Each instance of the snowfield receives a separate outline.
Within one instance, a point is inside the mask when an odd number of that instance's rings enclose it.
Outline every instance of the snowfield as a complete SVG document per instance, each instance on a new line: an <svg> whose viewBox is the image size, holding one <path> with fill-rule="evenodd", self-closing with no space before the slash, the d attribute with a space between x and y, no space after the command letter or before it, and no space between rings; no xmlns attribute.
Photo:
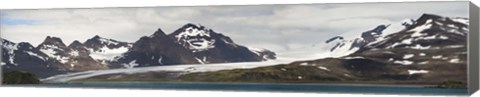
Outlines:
<svg viewBox="0 0 480 97"><path fill-rule="evenodd" d="M408 71L410 75L415 74L429 73L429 71L427 70L408 70Z"/></svg>
<svg viewBox="0 0 480 97"><path fill-rule="evenodd" d="M106 46L102 47L99 51L94 51L93 49L89 49L90 53L90 57L91 57L96 60L106 60L110 61L114 60L115 57L120 56L122 55L120 54L124 54L123 53L128 51L128 47L122 47L118 48L110 49L107 47Z"/></svg>

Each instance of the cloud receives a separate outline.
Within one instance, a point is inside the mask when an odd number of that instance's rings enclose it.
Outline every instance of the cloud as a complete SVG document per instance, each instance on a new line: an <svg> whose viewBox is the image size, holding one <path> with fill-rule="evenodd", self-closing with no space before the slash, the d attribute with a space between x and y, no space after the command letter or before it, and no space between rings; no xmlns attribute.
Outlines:
<svg viewBox="0 0 480 97"><path fill-rule="evenodd" d="M419 2L417 3L373 3L351 4L317 4L295 5L259 5L237 6L207 6L185 7L156 7L134 8L115 8L59 9L17 10L2 10L0 18L1 27L0 31L2 37L16 42L29 42L35 45L39 44L47 36L55 36L60 37L68 44L75 40L83 41L96 35L123 41L133 42L137 40L142 36L146 36L152 34L156 29L161 28L167 33L171 33L178 28L187 23L199 23L219 32L231 37L236 42L243 45L262 48L266 48L277 51L282 51L311 46L311 45L321 43L328 38L338 35L347 35L354 36L364 31L371 29L380 24L395 24L407 18L417 18L424 13L430 13L453 17L468 17L468 2Z"/></svg>

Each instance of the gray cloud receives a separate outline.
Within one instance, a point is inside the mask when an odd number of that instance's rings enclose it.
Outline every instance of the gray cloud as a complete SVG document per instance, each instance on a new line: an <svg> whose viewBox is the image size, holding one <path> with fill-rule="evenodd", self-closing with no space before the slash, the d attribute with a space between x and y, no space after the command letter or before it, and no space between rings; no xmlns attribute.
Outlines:
<svg viewBox="0 0 480 97"><path fill-rule="evenodd" d="M318 4L296 5L267 5L235 6L208 6L186 7L164 7L130 8L72 9L50 9L28 10L3 10L0 19L4 20L11 19L20 19L36 21L34 24L16 25L1 25L1 33L2 37L16 42L29 42L35 45L39 44L47 36L57 36L62 38L67 44L75 40L83 41L96 35L100 36L124 41L133 42L143 36L152 34L156 29L161 28L167 33L171 33L178 28L187 23L199 23L221 33L231 37L237 43L253 47L265 48L280 51L310 46L317 43L321 43L328 38L337 35L354 35L363 31L368 30L380 24L397 24L401 21L408 18L417 18L424 13L430 13L452 17L468 17L468 2L420 2L418 3L381 3L345 4Z"/></svg>

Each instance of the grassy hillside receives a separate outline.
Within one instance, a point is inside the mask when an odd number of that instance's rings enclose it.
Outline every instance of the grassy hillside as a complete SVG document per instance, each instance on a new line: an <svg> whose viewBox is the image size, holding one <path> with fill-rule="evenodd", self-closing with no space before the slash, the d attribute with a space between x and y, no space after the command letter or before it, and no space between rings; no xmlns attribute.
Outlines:
<svg viewBox="0 0 480 97"><path fill-rule="evenodd" d="M39 80L34 74L26 72L18 71L13 71L9 72L4 72L3 75L3 79L2 83L5 84L37 84L42 83Z"/></svg>

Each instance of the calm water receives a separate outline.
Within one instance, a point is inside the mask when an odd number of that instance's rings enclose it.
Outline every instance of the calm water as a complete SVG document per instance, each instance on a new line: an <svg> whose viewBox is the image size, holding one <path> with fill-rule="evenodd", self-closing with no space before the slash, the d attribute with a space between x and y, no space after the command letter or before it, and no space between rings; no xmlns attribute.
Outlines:
<svg viewBox="0 0 480 97"><path fill-rule="evenodd" d="M79 87L102 88L123 88L146 89L164 89L187 90L211 90L234 91L269 91L278 92L282 91L291 92L323 92L346 93L369 93L392 94L413 94L436 95L466 95L469 91L466 89L453 89L433 88L411 87L405 87L383 86L357 86L335 85L307 85L275 84L237 84L209 83L158 83L136 82L130 82L126 83L118 82L96 82L94 83L72 83L50 84L42 84L39 86L56 87Z"/></svg>

